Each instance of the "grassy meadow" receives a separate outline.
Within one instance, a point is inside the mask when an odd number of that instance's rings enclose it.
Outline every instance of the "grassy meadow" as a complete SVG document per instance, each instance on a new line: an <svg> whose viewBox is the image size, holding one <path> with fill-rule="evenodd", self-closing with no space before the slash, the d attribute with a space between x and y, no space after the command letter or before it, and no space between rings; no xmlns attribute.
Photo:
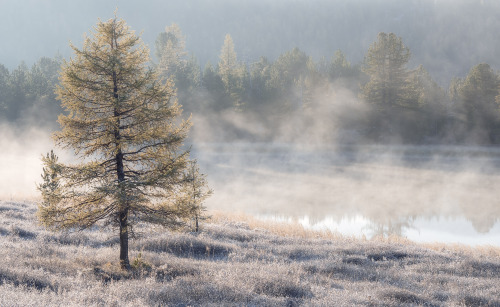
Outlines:
<svg viewBox="0 0 500 307"><path fill-rule="evenodd" d="M133 268L130 272L120 271L118 263L119 244L116 230L96 228L72 233L53 233L39 226L36 216L36 203L30 202L0 201L0 306L300 306L500 306L500 249L492 247L471 247L439 244L417 244L398 238L367 240L350 238L330 233L306 231L298 225L263 222L244 215L212 213L212 218L203 223L201 232L170 232L140 224L135 230L137 238L131 242L130 255Z"/></svg>

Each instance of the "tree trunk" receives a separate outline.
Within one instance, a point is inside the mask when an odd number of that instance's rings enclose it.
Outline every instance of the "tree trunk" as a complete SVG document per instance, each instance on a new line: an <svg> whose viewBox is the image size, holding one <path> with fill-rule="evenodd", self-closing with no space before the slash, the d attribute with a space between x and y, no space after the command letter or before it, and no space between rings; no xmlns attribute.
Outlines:
<svg viewBox="0 0 500 307"><path fill-rule="evenodd" d="M120 264L121 268L126 270L130 269L130 264L128 254L128 213L126 209L124 212L120 212L119 217L120 221Z"/></svg>
<svg viewBox="0 0 500 307"><path fill-rule="evenodd" d="M123 186L118 187L122 189L120 199L119 225L120 231L120 265L122 269L129 270L130 266L128 255L128 205L125 193L126 193ZM118 182L120 186L125 181L125 177L123 163L123 155L120 149L116 155L117 171ZM119 140L119 133L116 133L118 137Z"/></svg>
<svg viewBox="0 0 500 307"><path fill-rule="evenodd" d="M120 241L120 265L122 269L126 270L130 269L130 264L128 254L128 206L126 192L122 184L125 180L125 177L123 161L123 154L121 150L120 139L121 139L120 128L120 112L116 106L114 110L114 115L116 119L116 125L114 133L117 148L117 152L115 157L116 161L116 167L118 183L121 190L120 201L119 221ZM114 97L118 102L119 95L118 97L117 75L115 71L113 71Z"/></svg>

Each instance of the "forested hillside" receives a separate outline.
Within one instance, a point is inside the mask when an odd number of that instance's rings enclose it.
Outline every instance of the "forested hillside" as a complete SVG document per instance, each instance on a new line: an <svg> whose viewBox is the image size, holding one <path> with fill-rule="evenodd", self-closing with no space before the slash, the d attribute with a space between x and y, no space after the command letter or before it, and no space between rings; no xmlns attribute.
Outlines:
<svg viewBox="0 0 500 307"><path fill-rule="evenodd" d="M157 35L155 46L156 60L150 64L158 69L164 81L170 79L175 83L178 98L184 109L184 117L192 114L196 124L193 137L203 141L260 141L301 142L326 144L345 143L479 144L486 145L500 143L500 78L488 63L477 63L465 77L451 79L449 88L440 87L423 65L412 66L412 51L403 38L393 33L380 32L365 52L364 60L352 63L350 55L340 50L332 51L333 57L316 59L297 47L284 51L274 60L261 56L257 62L245 62L236 52L237 46L231 34L227 34L220 47L218 61L201 66L195 55L186 49L186 39L179 25L173 24ZM0 66L0 89L1 120L18 126L53 123L61 110L54 93L61 59L43 57L30 67L23 63L13 70Z"/></svg>

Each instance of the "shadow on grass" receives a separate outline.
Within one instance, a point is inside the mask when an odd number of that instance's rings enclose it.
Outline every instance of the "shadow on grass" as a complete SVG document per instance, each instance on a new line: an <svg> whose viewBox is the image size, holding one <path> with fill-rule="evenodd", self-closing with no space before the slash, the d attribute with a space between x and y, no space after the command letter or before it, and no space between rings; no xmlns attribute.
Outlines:
<svg viewBox="0 0 500 307"><path fill-rule="evenodd" d="M37 236L37 234L33 232L25 230L16 226L13 226L11 232L12 234L17 236L22 239L27 240L32 240L36 238Z"/></svg>
<svg viewBox="0 0 500 307"><path fill-rule="evenodd" d="M264 294L270 296L278 297L295 298L301 298L310 297L313 295L311 291L310 287L301 285L294 282L289 279L283 278L278 279L261 281L257 283L254 287L254 291L258 294Z"/></svg>
<svg viewBox="0 0 500 307"><path fill-rule="evenodd" d="M9 234L10 232L6 229L2 227L0 227L0 236L5 236Z"/></svg>
<svg viewBox="0 0 500 307"><path fill-rule="evenodd" d="M170 281L178 277L185 276L197 276L201 273L199 269L192 267L184 265L178 264L173 265L169 265L165 268L158 269L155 273L155 278L157 282L161 282Z"/></svg>
<svg viewBox="0 0 500 307"><path fill-rule="evenodd" d="M408 291L399 289L391 290L384 291L379 294L379 298L386 302L394 304L394 306L409 305L430 306L434 306L424 299Z"/></svg>
<svg viewBox="0 0 500 307"><path fill-rule="evenodd" d="M38 278L40 277L29 276L25 274L16 274L15 272L11 272L6 270L0 270L0 285L5 283L9 283L17 287L22 286L38 290L42 290L49 289L56 292L57 291L57 287L48 281L44 279Z"/></svg>
<svg viewBox="0 0 500 307"><path fill-rule="evenodd" d="M197 277L190 277L180 278L172 283L164 284L162 288L153 289L148 294L148 299L151 306L288 306L283 303L283 298L277 298L261 295L257 296L247 289L234 287L228 284L222 284L220 282L209 282L211 281Z"/></svg>
<svg viewBox="0 0 500 307"><path fill-rule="evenodd" d="M467 295L462 299L460 303L467 307L484 306L490 306L499 307L500 305L500 301L496 300L489 300L485 298L475 296Z"/></svg>
<svg viewBox="0 0 500 307"><path fill-rule="evenodd" d="M179 257L190 258L216 260L225 260L234 249L229 245L222 244L206 240L204 241L188 235L183 235L183 236L167 239L163 238L159 239L153 239L147 240L139 246L146 251L157 252L164 252L172 254Z"/></svg>

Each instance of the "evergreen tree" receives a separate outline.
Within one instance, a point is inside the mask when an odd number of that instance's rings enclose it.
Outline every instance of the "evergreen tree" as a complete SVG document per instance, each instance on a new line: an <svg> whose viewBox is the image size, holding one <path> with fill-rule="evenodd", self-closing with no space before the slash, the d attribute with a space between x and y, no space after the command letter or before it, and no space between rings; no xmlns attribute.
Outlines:
<svg viewBox="0 0 500 307"><path fill-rule="evenodd" d="M340 78L348 78L352 76L352 70L350 62L348 62L345 56L341 50L337 50L331 60L331 62L328 71L330 80L334 80Z"/></svg>
<svg viewBox="0 0 500 307"><path fill-rule="evenodd" d="M431 140L435 140L444 129L447 121L449 108L447 104L448 99L444 90L433 80L428 72L420 65L418 68L410 72L409 81L409 85L407 89L407 110L409 110L403 124L402 131L405 135L405 140L413 142L421 142L426 139Z"/></svg>
<svg viewBox="0 0 500 307"><path fill-rule="evenodd" d="M0 119L5 116L6 116L7 105L8 99L8 90L9 86L8 85L9 78L10 78L8 69L7 69L4 65L0 64Z"/></svg>
<svg viewBox="0 0 500 307"><path fill-rule="evenodd" d="M482 63L473 67L470 71L465 80L459 89L459 93L461 101L462 111L464 113L467 126L469 131L476 130L483 130L488 135L489 141L493 141L495 137L493 131L496 130L500 117L499 108L496 98L499 94L499 86L500 82L498 77L488 64ZM486 140L478 140L482 142Z"/></svg>
<svg viewBox="0 0 500 307"><path fill-rule="evenodd" d="M311 58L298 48L295 48L290 51L280 55L272 65L270 71L270 77L266 84L267 89L272 95L276 101L276 109L278 113L285 114L303 106L303 104L307 98L310 89L305 83L306 79L310 76L314 69Z"/></svg>
<svg viewBox="0 0 500 307"><path fill-rule="evenodd" d="M252 102L252 107L258 110L262 107L266 106L270 99L270 97L266 87L266 83L270 78L270 73L271 65L266 57L261 57L258 62L252 64L250 74L250 90Z"/></svg>
<svg viewBox="0 0 500 307"><path fill-rule="evenodd" d="M54 91L56 86L58 82L59 71L61 66L61 61L56 58L41 57L37 62L33 64L30 71L29 82L30 92L38 98L43 98L48 97L51 99L55 99Z"/></svg>
<svg viewBox="0 0 500 307"><path fill-rule="evenodd" d="M410 51L403 43L401 38L392 33L379 33L376 41L369 48L364 61L364 65L362 69L369 77L369 81L362 87L362 95L374 108L369 120L370 121L368 133L372 138L385 141L401 137L401 127L407 124L408 119L415 114L408 114L414 111L416 107L413 103L415 102L413 90L408 82L409 74L406 65L410 57ZM405 133L402 137L404 138L409 135Z"/></svg>
<svg viewBox="0 0 500 307"><path fill-rule="evenodd" d="M39 115L39 122L46 121L49 119L54 119L54 124L57 117L62 111L60 103L56 100L55 89L58 83L58 78L62 61L57 58L53 58L41 57L31 68L29 80L29 87L34 99L32 112Z"/></svg>
<svg viewBox="0 0 500 307"><path fill-rule="evenodd" d="M361 81L361 71L359 65L353 65L349 62L344 54L341 50L337 50L334 55L331 59L329 63L324 62L321 64L323 69L322 75L325 75L329 81L334 81L341 86L350 90L354 92L359 92L359 85Z"/></svg>
<svg viewBox="0 0 500 307"><path fill-rule="evenodd" d="M367 101L376 105L381 108L387 108L397 106L405 106L407 102L408 73L406 66L410 57L410 51L403 43L401 38L392 33L379 33L376 41L369 48L365 60L363 71L370 77L370 81L363 87L363 94Z"/></svg>
<svg viewBox="0 0 500 307"><path fill-rule="evenodd" d="M186 195L181 192L189 182L185 179L188 163L188 152L179 150L191 125L189 121L180 121L176 119L181 113L181 108L174 98L174 90L169 82L161 83L158 74L147 66L149 51L140 40L129 28L124 21L116 18L105 22L99 21L92 36L85 39L82 50L72 46L76 57L63 64L57 95L68 114L59 116L60 130L54 137L58 145L68 149L73 149L83 162L76 165L69 165L58 162L56 155L47 155L43 160L45 167L43 181L38 187L44 197L39 206L39 216L44 225L53 229L74 228L85 229L101 221L119 228L120 248L120 263L123 269L129 268L128 245L130 231L134 224L140 221L171 227L183 226L183 222L198 210L186 201Z"/></svg>
<svg viewBox="0 0 500 307"><path fill-rule="evenodd" d="M209 63L207 63L204 70L202 80L202 86L208 91L209 95L210 109L213 111L218 112L222 110L232 108L233 104L228 94L227 96L224 84L220 76L216 71L214 67Z"/></svg>
<svg viewBox="0 0 500 307"><path fill-rule="evenodd" d="M447 94L453 106L456 107L460 102L460 89L463 85L464 80L460 78L453 78L452 79L449 86Z"/></svg>
<svg viewBox="0 0 500 307"><path fill-rule="evenodd" d="M11 72L8 84L9 88L9 102L7 106L7 115L9 119L13 120L17 120L21 115L22 111L28 107L29 95L29 70L26 64L23 61L18 67Z"/></svg>

